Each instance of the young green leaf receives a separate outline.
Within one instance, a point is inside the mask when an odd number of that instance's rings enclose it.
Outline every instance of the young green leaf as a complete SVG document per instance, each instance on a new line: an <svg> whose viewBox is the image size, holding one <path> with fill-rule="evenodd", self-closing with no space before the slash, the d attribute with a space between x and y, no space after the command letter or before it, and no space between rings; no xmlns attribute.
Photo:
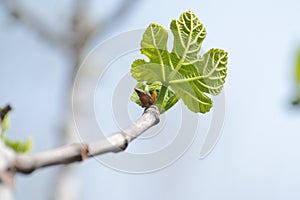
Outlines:
<svg viewBox="0 0 300 200"><path fill-rule="evenodd" d="M8 106L1 108L0 109L1 124L2 130L0 130L1 136L0 140L2 140L7 146L11 148L15 151L19 153L29 152L32 146L32 141L29 139L28 138L26 142L14 141L11 140L6 137L5 132L8 129L9 125L9 112L11 109L11 108L8 104Z"/></svg>
<svg viewBox="0 0 300 200"><path fill-rule="evenodd" d="M167 110L177 103L178 99L176 96L174 91L173 91L169 88L166 92L164 98L164 100L162 104L158 104L157 101L153 104L161 108L162 111L166 111ZM134 87L144 91L147 93L152 94L154 90L160 92L162 87L162 83L157 81L150 84L148 84L145 82L140 82ZM135 92L134 92L131 97L131 100L142 107L142 104L137 93ZM158 94L159 97L159 93Z"/></svg>
<svg viewBox="0 0 300 200"><path fill-rule="evenodd" d="M292 105L300 105L300 49L298 52L296 67L295 70L295 75L296 91L296 98L292 101Z"/></svg>
<svg viewBox="0 0 300 200"><path fill-rule="evenodd" d="M2 123L2 127L1 134L3 135L5 131L9 128L9 118L7 113L3 118Z"/></svg>
<svg viewBox="0 0 300 200"><path fill-rule="evenodd" d="M204 27L193 12L187 11L182 14L179 19L171 22L170 28L174 37L173 49L169 53L167 46L168 33L162 26L155 24L150 24L144 33L141 45L141 53L148 57L149 61L139 59L134 61L132 65L131 72L133 78L147 86L151 86L154 83L160 83L160 86L156 88L158 95L157 102L153 103L157 105L162 113L170 108L181 98L185 104L191 111L204 113L209 111L212 106L212 101L206 94L216 95L220 93L225 82L227 67L227 53L220 49L211 49L201 57L199 54L202 43L206 35L206 31Z"/></svg>
<svg viewBox="0 0 300 200"><path fill-rule="evenodd" d="M297 63L295 73L295 77L297 85L300 85L300 50L299 50L297 59Z"/></svg>
<svg viewBox="0 0 300 200"><path fill-rule="evenodd" d="M2 136L7 129L8 129L9 125L9 121L8 114L11 110L12 109L10 105L6 105L8 106L0 107L0 118L1 128L0 133Z"/></svg>
<svg viewBox="0 0 300 200"><path fill-rule="evenodd" d="M173 48L172 52L179 58L179 62L177 63L176 68L180 68L182 64L193 64L199 57L199 52L201 48L202 41L206 38L206 31L204 26L200 22L195 14L191 11L187 11L180 16L179 20L172 20L170 28L174 36Z"/></svg>
<svg viewBox="0 0 300 200"><path fill-rule="evenodd" d="M11 148L18 153L24 153L30 151L32 147L32 141L31 139L27 139L26 142L17 141L13 141L9 139L5 138L4 141L4 142L7 146Z"/></svg>

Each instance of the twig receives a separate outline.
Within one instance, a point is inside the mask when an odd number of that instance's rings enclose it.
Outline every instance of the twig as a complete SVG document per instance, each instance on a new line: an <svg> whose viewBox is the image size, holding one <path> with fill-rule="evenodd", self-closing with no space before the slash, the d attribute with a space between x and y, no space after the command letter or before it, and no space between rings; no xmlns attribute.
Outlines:
<svg viewBox="0 0 300 200"><path fill-rule="evenodd" d="M52 150L44 152L32 154L20 154L16 156L16 160L15 167L16 171L22 173L30 173L37 169L48 166L62 164L67 164L79 161L85 160L86 158L110 152L117 152L125 150L128 144L134 139L140 135L145 131L155 125L159 122L159 112L156 106L150 106L136 122L127 128L123 131L115 134L103 140L93 142L86 144L74 144L68 145Z"/></svg>

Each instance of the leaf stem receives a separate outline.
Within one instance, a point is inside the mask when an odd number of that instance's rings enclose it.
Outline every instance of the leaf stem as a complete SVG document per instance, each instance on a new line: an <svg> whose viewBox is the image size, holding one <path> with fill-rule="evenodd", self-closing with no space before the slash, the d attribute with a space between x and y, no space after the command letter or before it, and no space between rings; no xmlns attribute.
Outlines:
<svg viewBox="0 0 300 200"><path fill-rule="evenodd" d="M164 112L163 111L163 103L168 87L164 85L163 86L162 84L161 89L159 93L159 95L156 102L155 101L155 105L159 108L160 113Z"/></svg>

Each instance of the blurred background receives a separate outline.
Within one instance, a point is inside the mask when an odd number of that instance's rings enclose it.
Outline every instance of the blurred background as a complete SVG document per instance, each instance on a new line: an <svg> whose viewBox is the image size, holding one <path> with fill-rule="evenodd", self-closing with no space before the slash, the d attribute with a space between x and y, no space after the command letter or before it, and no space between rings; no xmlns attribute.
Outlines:
<svg viewBox="0 0 300 200"><path fill-rule="evenodd" d="M295 69L300 41L300 2L295 0L262 0L244 1L230 0L194 1L122 0L100 1L40 1L0 0L0 105L10 103L14 109L10 116L11 126L7 134L9 138L25 140L29 137L34 141L33 152L47 150L76 140L69 125L73 115L70 110L70 98L73 81L78 67L86 56L95 46L120 33L146 27L153 22L169 27L171 19L178 18L181 13L187 10L193 10L207 29L207 36L203 45L204 50L214 47L222 48L229 52L228 78L225 85L226 103L226 118L224 124L222 137L211 154L203 160L199 160L199 147L201 134L197 135L194 142L181 158L167 168L151 173L137 175L119 172L100 164L94 159L66 167L58 166L39 170L29 175L16 175L16 199L132 199L204 199L208 200L229 199L299 199L300 170L300 108L290 106L296 95ZM129 72L130 60L127 67Z"/></svg>

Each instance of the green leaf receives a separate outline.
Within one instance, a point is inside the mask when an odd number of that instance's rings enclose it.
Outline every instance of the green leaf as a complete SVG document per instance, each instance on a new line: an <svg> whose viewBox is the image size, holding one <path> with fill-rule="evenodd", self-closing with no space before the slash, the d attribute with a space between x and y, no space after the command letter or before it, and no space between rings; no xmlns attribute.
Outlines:
<svg viewBox="0 0 300 200"><path fill-rule="evenodd" d="M184 103L191 111L196 112L201 112L203 113L209 111L212 105L212 102L210 98L205 95L192 83L191 84L187 83L182 83L180 84L172 84L171 87L173 88L177 95L181 97Z"/></svg>
<svg viewBox="0 0 300 200"><path fill-rule="evenodd" d="M137 81L147 81L151 83L152 82L159 81L157 80L163 81L165 78L161 70L162 68L160 64L154 63L147 63L146 61L142 60L135 60L132 65L131 72L134 77ZM164 73L166 70L168 69L164 69Z"/></svg>
<svg viewBox="0 0 300 200"><path fill-rule="evenodd" d="M197 60L194 65L189 65L181 67L182 68L178 71L185 76L183 79L175 79L169 82L172 83L193 82L193 84L203 92L215 95L219 94L221 91L225 82L225 79L227 75L227 69L226 67L228 58L227 54L224 50L218 49L212 49L205 53L202 59Z"/></svg>
<svg viewBox="0 0 300 200"><path fill-rule="evenodd" d="M180 58L182 59L177 65L179 68L181 64L190 64L194 63L199 56L198 55L201 48L202 41L206 38L206 31L204 26L200 22L195 14L191 11L187 11L182 14L178 20L172 20L170 28L174 36L173 48L172 52Z"/></svg>
<svg viewBox="0 0 300 200"><path fill-rule="evenodd" d="M151 24L146 30L144 34L143 33L143 38L141 42L141 53L145 55L153 62L162 62L162 58L164 57L164 53L167 49L167 45L168 35L167 30L165 29L161 26L157 24Z"/></svg>
<svg viewBox="0 0 300 200"><path fill-rule="evenodd" d="M294 96L296 96L294 100L292 101L292 105L299 106L300 104L300 48L298 52L296 67L295 68L295 77L296 93L295 91L296 95Z"/></svg>
<svg viewBox="0 0 300 200"><path fill-rule="evenodd" d="M9 117L8 116L10 115L6 114L3 119L2 122L2 127L1 134L3 135L5 132L9 127Z"/></svg>
<svg viewBox="0 0 300 200"><path fill-rule="evenodd" d="M299 86L300 84L300 50L299 50L297 59L297 63L295 73L296 77L295 75L296 81L296 82Z"/></svg>
<svg viewBox="0 0 300 200"><path fill-rule="evenodd" d="M153 104L161 108L161 113L162 113L170 108L177 103L178 99L175 94L175 92L170 89L168 89L161 105L158 105L156 101L155 103ZM155 89L157 92L161 91L162 83L157 81L150 84L148 84L145 82L140 82L134 87L140 89L150 94L152 94ZM131 95L131 100L140 106L142 106L139 97L136 92L133 92L132 97ZM159 93L158 94L159 96Z"/></svg>
<svg viewBox="0 0 300 200"><path fill-rule="evenodd" d="M28 138L26 142L14 141L13 141L9 139L5 138L4 141L4 143L15 151L19 153L24 153L30 151L32 147L32 140Z"/></svg>
<svg viewBox="0 0 300 200"><path fill-rule="evenodd" d="M15 151L19 153L22 153L30 151L32 146L32 140L28 138L26 142L14 141L9 139L5 136L5 132L9 127L9 116L8 112L12 109L11 108L10 106L6 106L8 107L0 108L0 111L3 111L5 108L5 114L3 117L1 124L2 129L1 132L1 139L7 146L11 148Z"/></svg>
<svg viewBox="0 0 300 200"><path fill-rule="evenodd" d="M0 118L1 128L0 133L2 136L7 129L8 129L9 125L9 119L8 114L10 110L11 112L11 108L12 109L10 105L6 105L8 106L0 107Z"/></svg>
<svg viewBox="0 0 300 200"><path fill-rule="evenodd" d="M170 28L174 37L173 49L169 53L167 46L168 33L162 26L155 24L150 24L144 33L141 45L141 52L149 58L149 61L139 59L134 61L132 65L131 72L132 77L144 85L141 89L146 89L146 86L152 86L153 83L160 83L160 86L156 88L158 95L157 102L153 103L158 106L161 113L169 109L181 98L185 104L191 111L204 113L209 111L212 106L212 101L207 94L215 95L219 94L224 85L227 72L227 54L224 50L218 49L211 49L201 57L199 54L202 43L206 35L206 30L195 14L191 11L187 11L182 14L179 19L171 22ZM137 95L133 94L134 102L138 103Z"/></svg>

